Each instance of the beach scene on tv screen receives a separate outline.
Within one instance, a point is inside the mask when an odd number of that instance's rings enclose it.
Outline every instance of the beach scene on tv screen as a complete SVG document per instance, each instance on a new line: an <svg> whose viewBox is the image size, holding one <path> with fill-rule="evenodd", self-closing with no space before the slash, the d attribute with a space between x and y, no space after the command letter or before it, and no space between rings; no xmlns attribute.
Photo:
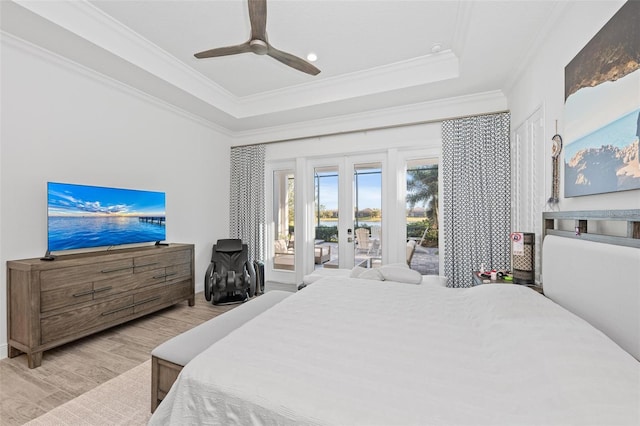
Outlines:
<svg viewBox="0 0 640 426"><path fill-rule="evenodd" d="M166 239L165 202L165 192L159 192L48 182L48 251L55 251L160 241Z"/></svg>

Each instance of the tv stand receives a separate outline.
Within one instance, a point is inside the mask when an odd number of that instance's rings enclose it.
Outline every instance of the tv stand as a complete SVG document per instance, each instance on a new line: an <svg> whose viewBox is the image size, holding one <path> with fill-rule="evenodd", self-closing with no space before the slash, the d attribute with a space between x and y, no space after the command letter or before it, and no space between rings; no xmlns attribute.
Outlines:
<svg viewBox="0 0 640 426"><path fill-rule="evenodd" d="M26 352L29 369L40 366L44 351L123 323L186 300L190 306L194 306L194 246L190 244L172 244L168 246L151 246L98 252L55 256L55 262L44 261L39 258L7 261L7 274L8 357L14 357Z"/></svg>
<svg viewBox="0 0 640 426"><path fill-rule="evenodd" d="M51 261L55 260L56 257L55 256L51 254L49 250L47 250L45 254L40 260L45 261Z"/></svg>

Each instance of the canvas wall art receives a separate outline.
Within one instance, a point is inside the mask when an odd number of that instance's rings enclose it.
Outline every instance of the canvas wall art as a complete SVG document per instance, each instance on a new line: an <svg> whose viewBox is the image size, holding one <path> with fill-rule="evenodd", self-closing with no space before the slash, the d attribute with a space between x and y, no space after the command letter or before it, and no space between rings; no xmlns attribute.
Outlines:
<svg viewBox="0 0 640 426"><path fill-rule="evenodd" d="M587 44L565 68L565 113L564 196L569 197L640 189L639 139L640 135L640 24L640 1L628 1Z"/></svg>

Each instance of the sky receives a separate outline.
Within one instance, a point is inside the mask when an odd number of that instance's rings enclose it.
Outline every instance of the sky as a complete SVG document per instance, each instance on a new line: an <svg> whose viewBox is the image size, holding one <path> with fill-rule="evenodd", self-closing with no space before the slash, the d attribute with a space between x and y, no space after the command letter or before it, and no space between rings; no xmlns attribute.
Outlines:
<svg viewBox="0 0 640 426"><path fill-rule="evenodd" d="M359 175L358 180L358 200L357 205L360 210L367 208L376 209L381 209L381 173L376 174L364 175ZM327 210L336 210L338 207L338 177L332 175L320 178L320 204L324 206Z"/></svg>
<svg viewBox="0 0 640 426"><path fill-rule="evenodd" d="M614 121L640 108L640 69L614 82L608 81L593 87L582 88L568 98L565 103L564 116L564 132L562 136L565 144L569 144Z"/></svg>
<svg viewBox="0 0 640 426"><path fill-rule="evenodd" d="M48 216L109 216L113 215L126 216L152 215L165 216L165 192L157 192L91 186L49 182L48 187Z"/></svg>

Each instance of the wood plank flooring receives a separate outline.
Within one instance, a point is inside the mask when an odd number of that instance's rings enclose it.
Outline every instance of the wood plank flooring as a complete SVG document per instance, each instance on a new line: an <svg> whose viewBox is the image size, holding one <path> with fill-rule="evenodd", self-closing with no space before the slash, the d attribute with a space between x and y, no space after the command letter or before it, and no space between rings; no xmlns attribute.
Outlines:
<svg viewBox="0 0 640 426"><path fill-rule="evenodd" d="M161 311L54 349L44 352L42 366L35 369L28 369L26 355L0 360L0 424L7 426L21 425L150 359L150 353L155 347L172 337L239 305L215 306L206 301L202 293L197 293L195 307L188 307L186 301Z"/></svg>

